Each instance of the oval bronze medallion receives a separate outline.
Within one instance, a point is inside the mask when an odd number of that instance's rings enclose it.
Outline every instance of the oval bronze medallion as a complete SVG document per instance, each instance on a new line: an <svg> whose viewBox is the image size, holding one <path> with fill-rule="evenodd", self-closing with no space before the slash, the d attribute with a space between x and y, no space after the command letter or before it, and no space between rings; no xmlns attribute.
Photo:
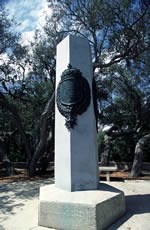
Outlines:
<svg viewBox="0 0 150 230"><path fill-rule="evenodd" d="M66 120L65 124L68 129L73 128L76 124L77 115L80 115L85 112L88 107L90 103L91 98L90 93L90 87L88 82L82 75L80 71L80 70L73 68L69 65L68 69L67 69L63 72L61 76L61 80L58 85L56 94L56 98L57 106L59 111L66 119Z"/></svg>

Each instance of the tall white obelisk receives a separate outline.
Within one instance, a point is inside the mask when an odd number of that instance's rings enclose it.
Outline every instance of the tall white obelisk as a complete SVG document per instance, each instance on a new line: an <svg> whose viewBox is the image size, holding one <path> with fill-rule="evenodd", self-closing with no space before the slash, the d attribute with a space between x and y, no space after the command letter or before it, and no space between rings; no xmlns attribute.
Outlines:
<svg viewBox="0 0 150 230"><path fill-rule="evenodd" d="M55 183L56 187L69 191L86 190L93 189L97 189L98 183L98 160L96 138L96 125L94 111L93 107L92 88L92 71L91 54L89 44L87 39L75 36L69 35L62 42L58 44L57 49L57 54L56 81L56 91L61 78L62 73L67 67L70 63L72 67L80 70L84 78L88 81L91 91L91 99L90 104L86 111L82 114L77 116L77 125L72 129L68 130L65 125L65 117L60 114L57 107L57 102L55 109Z"/></svg>

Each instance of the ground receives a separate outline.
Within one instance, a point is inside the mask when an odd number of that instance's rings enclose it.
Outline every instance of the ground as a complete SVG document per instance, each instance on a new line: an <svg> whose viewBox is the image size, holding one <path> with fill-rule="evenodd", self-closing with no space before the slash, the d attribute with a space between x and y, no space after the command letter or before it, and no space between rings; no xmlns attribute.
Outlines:
<svg viewBox="0 0 150 230"><path fill-rule="evenodd" d="M37 175L33 177L29 177L27 174L26 170L22 169L16 169L16 175L13 175L8 177L4 176L0 176L0 183L7 183L11 182L24 181L28 180L31 181L39 179L46 179L50 177L53 177L54 173L53 171L47 172L45 174ZM118 171L116 172L112 172L110 175L110 180L113 181L135 180L150 180L150 172L145 172L139 177L134 178L130 176L130 172L126 171ZM100 180L102 181L106 181L106 175L105 173L101 173L100 176Z"/></svg>
<svg viewBox="0 0 150 230"><path fill-rule="evenodd" d="M16 171L15 175L7 176L0 176L0 183L7 183L11 182L24 181L32 181L40 179L46 179L50 177L53 177L54 176L54 172L50 171L51 172L46 172L45 174L37 175L33 177L29 177L26 170L24 169L15 169L15 173Z"/></svg>
<svg viewBox="0 0 150 230"><path fill-rule="evenodd" d="M48 179L40 177L40 180L38 177L30 178L23 176L18 175L12 178L5 178L5 182L1 180L0 187L0 230L48 230L48 228L38 227L38 215L39 193L40 187L45 185L49 185L54 183L54 178L48 178ZM126 214L107 229L108 230L149 230L150 216L150 193L149 195L150 187L150 180L125 180L124 182L120 181L102 182L119 189L123 191L126 197Z"/></svg>
<svg viewBox="0 0 150 230"><path fill-rule="evenodd" d="M150 180L150 173L148 172L144 172L141 176L137 177L132 177L130 176L130 172L128 171L115 171L117 172L112 172L110 176L110 180L113 181L118 181L131 180L135 180L133 179L138 180ZM101 179L103 180L104 177L104 181L106 179L106 175L104 174L100 174Z"/></svg>
<svg viewBox="0 0 150 230"><path fill-rule="evenodd" d="M40 187L45 185L49 185L54 183L54 172L51 171L44 175L36 176L32 178L29 178L24 170L17 170L18 174L10 177L0 177L0 230L48 230L48 228L40 227L38 225L38 215L39 193ZM142 176L138 178L131 179L129 172L115 172L111 174L111 182L103 182L103 180L106 180L106 176L103 174L100 175L101 183L105 183L110 185L123 191L126 197L126 214L106 230L149 230L150 210L150 193L149 195L150 187L150 176L146 175Z"/></svg>

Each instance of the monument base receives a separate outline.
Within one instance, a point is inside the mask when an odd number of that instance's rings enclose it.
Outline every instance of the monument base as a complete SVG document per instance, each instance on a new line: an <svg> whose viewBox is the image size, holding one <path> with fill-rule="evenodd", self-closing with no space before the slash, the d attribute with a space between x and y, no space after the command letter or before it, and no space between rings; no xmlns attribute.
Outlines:
<svg viewBox="0 0 150 230"><path fill-rule="evenodd" d="M100 183L99 190L94 190L71 192L65 191L57 188L53 185L49 185L41 187L40 190L39 218L39 225L45 227L57 229L70 230L84 230L82 229L91 230L99 230L104 229L114 222L119 218L125 213L125 200L124 193L117 189L107 184Z"/></svg>

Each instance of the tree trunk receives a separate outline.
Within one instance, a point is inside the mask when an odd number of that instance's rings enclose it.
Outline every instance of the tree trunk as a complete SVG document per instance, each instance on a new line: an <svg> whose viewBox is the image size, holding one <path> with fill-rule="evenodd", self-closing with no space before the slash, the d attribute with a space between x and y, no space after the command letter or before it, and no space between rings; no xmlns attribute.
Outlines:
<svg viewBox="0 0 150 230"><path fill-rule="evenodd" d="M29 174L30 176L34 176L36 169L36 164L39 158L43 153L45 149L46 145L47 137L48 119L53 110L54 104L55 93L53 93L46 106L43 113L42 113L40 121L40 139L38 144L35 150L35 152L32 158L29 169Z"/></svg>
<svg viewBox="0 0 150 230"><path fill-rule="evenodd" d="M108 166L109 164L110 155L111 149L111 137L105 134L104 139L104 151L101 155L101 166Z"/></svg>
<svg viewBox="0 0 150 230"><path fill-rule="evenodd" d="M8 157L8 146L6 142L1 139L0 140L0 161L2 162L2 166L4 167L6 171L5 172L5 176L10 176L14 174L14 169L12 164L9 158Z"/></svg>
<svg viewBox="0 0 150 230"><path fill-rule="evenodd" d="M46 172L47 168L48 168L49 164L50 161L54 161L54 132L52 137L48 138L50 140L47 140L47 145L46 147L47 151L46 149L46 154L42 155L42 157L40 159L40 170L42 173Z"/></svg>
<svg viewBox="0 0 150 230"><path fill-rule="evenodd" d="M138 177L141 173L143 161L143 157L144 147L147 143L150 138L150 134L148 134L144 136L137 142L135 149L135 154L132 168L131 172L131 176L134 177Z"/></svg>
<svg viewBox="0 0 150 230"><path fill-rule="evenodd" d="M22 138L23 142L25 146L25 149L27 157L27 162L29 165L29 163L31 159L31 152L30 143L28 139L22 124L21 118L17 108L14 104L9 103L9 102L5 96L0 92L0 105L4 107L13 115L13 119L20 134Z"/></svg>

